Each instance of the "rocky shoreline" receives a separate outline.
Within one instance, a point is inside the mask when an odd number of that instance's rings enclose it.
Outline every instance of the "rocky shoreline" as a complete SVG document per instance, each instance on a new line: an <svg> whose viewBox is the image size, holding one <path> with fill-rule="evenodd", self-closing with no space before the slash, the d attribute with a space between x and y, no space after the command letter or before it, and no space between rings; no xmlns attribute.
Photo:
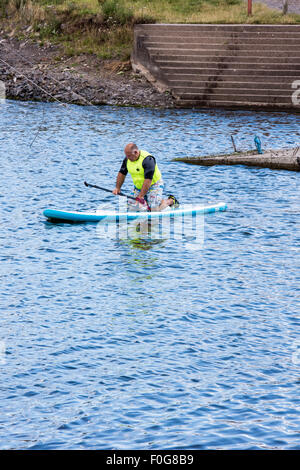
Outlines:
<svg viewBox="0 0 300 470"><path fill-rule="evenodd" d="M175 107L174 99L168 92L162 93L158 92L141 74L133 72L130 62L124 63L112 60L103 61L92 55L83 55L76 57L62 57L58 46L48 44L41 46L30 40L21 41L8 37L4 38L0 37L0 79L5 85L7 99L42 101L59 101L65 103L75 103L83 105L107 105L152 107L165 109Z"/></svg>

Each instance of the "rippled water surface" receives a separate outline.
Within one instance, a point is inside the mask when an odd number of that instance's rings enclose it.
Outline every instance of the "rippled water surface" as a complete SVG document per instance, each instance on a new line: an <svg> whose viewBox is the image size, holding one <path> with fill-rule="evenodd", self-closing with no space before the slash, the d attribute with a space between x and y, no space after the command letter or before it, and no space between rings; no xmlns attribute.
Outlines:
<svg viewBox="0 0 300 470"><path fill-rule="evenodd" d="M299 173L242 167L201 167L172 162L173 157L231 151L231 133L239 149L252 148L255 133L261 137L264 149L300 145L299 115L219 111L166 111L111 107L89 108L9 101L0 107L1 228L0 345L0 448L33 449L215 449L300 449L300 418L299 397L300 375L299 304ZM182 202L227 201L228 211L205 216L205 244L196 249L184 240L167 238L159 240L99 238L95 225L49 224L41 214L44 208L91 209L112 199L111 195L83 187L84 180L112 188L123 156L122 148L131 139L157 157L166 185L166 191L175 193ZM131 191L130 181L126 181L123 191Z"/></svg>

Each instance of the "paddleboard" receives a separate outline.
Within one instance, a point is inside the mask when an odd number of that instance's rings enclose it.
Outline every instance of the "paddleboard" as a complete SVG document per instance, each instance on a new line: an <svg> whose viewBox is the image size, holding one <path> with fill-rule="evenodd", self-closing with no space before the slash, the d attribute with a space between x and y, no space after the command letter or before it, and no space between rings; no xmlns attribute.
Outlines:
<svg viewBox="0 0 300 470"><path fill-rule="evenodd" d="M113 222L117 222L126 220L143 219L156 219L162 217L175 217L189 215L194 216L197 214L213 213L219 211L225 211L227 207L226 202L220 202L216 204L202 205L180 205L177 209L168 208L163 211L157 212L119 212L112 210L101 209L93 212L84 212L60 210L46 209L43 213L46 218L53 221L73 222L80 223L87 223L85 222L93 223L105 220Z"/></svg>

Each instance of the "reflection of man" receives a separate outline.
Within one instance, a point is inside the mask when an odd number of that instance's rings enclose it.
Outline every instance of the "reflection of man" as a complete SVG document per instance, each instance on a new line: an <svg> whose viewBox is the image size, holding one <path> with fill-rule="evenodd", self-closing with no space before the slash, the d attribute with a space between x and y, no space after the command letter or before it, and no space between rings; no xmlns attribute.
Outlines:
<svg viewBox="0 0 300 470"><path fill-rule="evenodd" d="M137 199L137 202L143 205L147 204L152 211L160 211L170 206L178 207L179 203L174 196L170 195L167 199L163 199L163 187L164 185L161 174L154 157L145 150L139 150L136 144L130 143L126 145L124 151L126 156L122 163L120 170L117 177L116 187L113 191L114 195L118 195L128 172L130 173L134 184L134 195Z"/></svg>

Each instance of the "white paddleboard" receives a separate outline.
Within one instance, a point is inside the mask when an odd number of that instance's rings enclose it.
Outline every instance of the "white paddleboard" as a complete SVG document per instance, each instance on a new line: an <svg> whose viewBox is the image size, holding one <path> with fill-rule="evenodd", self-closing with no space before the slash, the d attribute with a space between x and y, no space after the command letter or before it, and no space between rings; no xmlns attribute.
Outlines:
<svg viewBox="0 0 300 470"><path fill-rule="evenodd" d="M79 223L92 222L97 222L105 220L117 222L121 220L148 219L153 219L163 217L174 217L186 215L194 216L194 215L202 213L211 213L219 211L225 211L228 205L224 202L220 202L216 204L200 205L199 204L181 205L176 209L168 208L163 211L157 212L118 212L114 210L101 209L93 212L89 211L85 212L72 211L48 209L44 210L43 214L47 219L55 221L75 222Z"/></svg>

